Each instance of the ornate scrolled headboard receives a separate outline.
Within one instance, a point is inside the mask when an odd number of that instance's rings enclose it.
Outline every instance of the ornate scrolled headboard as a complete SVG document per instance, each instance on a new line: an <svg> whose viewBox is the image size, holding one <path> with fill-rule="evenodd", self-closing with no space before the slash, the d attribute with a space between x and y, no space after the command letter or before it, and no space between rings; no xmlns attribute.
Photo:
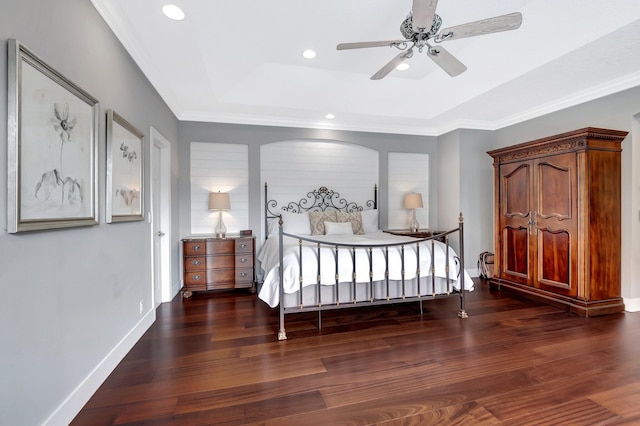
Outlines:
<svg viewBox="0 0 640 426"><path fill-rule="evenodd" d="M364 206L354 202L341 198L339 193L324 186L322 186L309 192L303 197L296 201L292 201L281 207L282 211L294 213L301 213L313 211L320 211L333 210L347 212L363 211L365 207L372 209L377 209L378 189L377 184L374 184L374 199L366 201ZM277 218L281 216L277 211L278 202L275 200L269 200L268 193L268 186L265 181L265 209L264 213L265 229L268 230L268 220ZM267 230L265 240L268 236Z"/></svg>

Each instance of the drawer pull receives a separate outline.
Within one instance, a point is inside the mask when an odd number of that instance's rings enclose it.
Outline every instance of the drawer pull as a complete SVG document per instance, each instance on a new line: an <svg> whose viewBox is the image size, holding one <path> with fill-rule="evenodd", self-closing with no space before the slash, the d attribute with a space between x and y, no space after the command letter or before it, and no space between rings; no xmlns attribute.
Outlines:
<svg viewBox="0 0 640 426"><path fill-rule="evenodd" d="M247 262L248 259L246 258L242 258L241 257L240 262L243 263Z"/></svg>
<svg viewBox="0 0 640 426"><path fill-rule="evenodd" d="M202 275L194 275L192 276L193 280L194 280L198 281L202 279Z"/></svg>
<svg viewBox="0 0 640 426"><path fill-rule="evenodd" d="M195 245L191 248L195 251L199 251L201 248L201 246L199 245Z"/></svg>
<svg viewBox="0 0 640 426"><path fill-rule="evenodd" d="M246 277L247 275L247 273L245 272L241 272L240 275L242 277Z"/></svg>
<svg viewBox="0 0 640 426"><path fill-rule="evenodd" d="M200 265L202 263L201 260L193 260L191 261L192 265Z"/></svg>
<svg viewBox="0 0 640 426"><path fill-rule="evenodd" d="M245 243L241 243L240 246L240 248L244 248L243 249L247 247L247 244Z"/></svg>

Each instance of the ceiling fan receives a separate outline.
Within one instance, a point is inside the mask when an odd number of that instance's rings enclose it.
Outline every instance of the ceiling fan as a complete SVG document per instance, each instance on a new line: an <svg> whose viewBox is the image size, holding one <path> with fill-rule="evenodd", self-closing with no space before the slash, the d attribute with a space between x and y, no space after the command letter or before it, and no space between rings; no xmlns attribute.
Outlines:
<svg viewBox="0 0 640 426"><path fill-rule="evenodd" d="M342 50L388 46L398 48L401 52L372 76L371 80L380 80L387 75L403 61L412 57L415 49L419 52L426 50L427 55L439 66L452 77L460 74L468 68L440 45L434 46L431 42L439 44L444 41L458 39L504 31L514 30L520 27L522 20L522 15L518 12L503 15L446 28L440 31L442 20L435 12L439 0L413 0L413 7L406 19L400 24L400 31L404 39L400 40L375 41L367 42L343 43L337 45L337 50Z"/></svg>

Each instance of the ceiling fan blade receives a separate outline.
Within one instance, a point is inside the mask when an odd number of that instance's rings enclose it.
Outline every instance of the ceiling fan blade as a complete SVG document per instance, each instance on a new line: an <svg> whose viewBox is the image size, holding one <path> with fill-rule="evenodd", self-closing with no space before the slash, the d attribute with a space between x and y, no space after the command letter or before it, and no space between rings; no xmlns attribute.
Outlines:
<svg viewBox="0 0 640 426"><path fill-rule="evenodd" d="M427 51L429 57L439 66L452 77L456 76L467 70L467 67L452 55L445 49L439 45L428 49L430 50Z"/></svg>
<svg viewBox="0 0 640 426"><path fill-rule="evenodd" d="M451 27L441 30L436 41L458 39L480 35L512 30L519 28L522 22L522 15L518 12L508 14Z"/></svg>
<svg viewBox="0 0 640 426"><path fill-rule="evenodd" d="M406 40L389 40L387 41L376 41L362 42L346 43L342 43L337 45L337 50L357 49L361 48L382 47L386 46L390 47L394 45L399 45L404 43L411 42Z"/></svg>
<svg viewBox="0 0 640 426"><path fill-rule="evenodd" d="M379 80L383 78L391 72L392 70L406 59L412 57L412 51L411 50L405 51L399 54L385 65L369 79L373 80Z"/></svg>
<svg viewBox="0 0 640 426"><path fill-rule="evenodd" d="M419 33L420 31L429 32L432 26L436 8L437 6L438 0L413 0L412 15L412 28L415 33Z"/></svg>

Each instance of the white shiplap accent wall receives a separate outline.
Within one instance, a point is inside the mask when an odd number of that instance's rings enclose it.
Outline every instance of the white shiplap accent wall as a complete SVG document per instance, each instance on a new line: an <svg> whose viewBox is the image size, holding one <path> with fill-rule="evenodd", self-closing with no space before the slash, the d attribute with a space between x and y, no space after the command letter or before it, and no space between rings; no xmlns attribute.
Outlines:
<svg viewBox="0 0 640 426"><path fill-rule="evenodd" d="M208 197L210 192L228 192L230 196L230 202L231 210L223 212L223 219L229 234L237 233L242 229L247 229L249 225L249 205L248 201L249 187L248 146L239 144L209 143L191 142L191 149L190 163L191 171L191 234L213 234L218 218L218 212L208 211Z"/></svg>
<svg viewBox="0 0 640 426"><path fill-rule="evenodd" d="M411 220L411 211L404 209L403 203L405 194L414 192L422 194L424 209L416 209L416 216L421 228L429 228L429 211L428 207L429 199L429 154L407 153L389 153L388 162L388 189L389 187L388 199L389 203L388 208L389 216L388 221L390 229L408 229L410 218Z"/></svg>
<svg viewBox="0 0 640 426"><path fill-rule="evenodd" d="M269 188L269 199L278 201L278 208L284 206L286 202L299 200L309 192L323 186L338 192L340 197L366 207L365 202L374 198L374 187L378 182L378 151L366 147L334 141L315 141L293 140L266 144L261 147L261 181L263 186L266 181Z"/></svg>

